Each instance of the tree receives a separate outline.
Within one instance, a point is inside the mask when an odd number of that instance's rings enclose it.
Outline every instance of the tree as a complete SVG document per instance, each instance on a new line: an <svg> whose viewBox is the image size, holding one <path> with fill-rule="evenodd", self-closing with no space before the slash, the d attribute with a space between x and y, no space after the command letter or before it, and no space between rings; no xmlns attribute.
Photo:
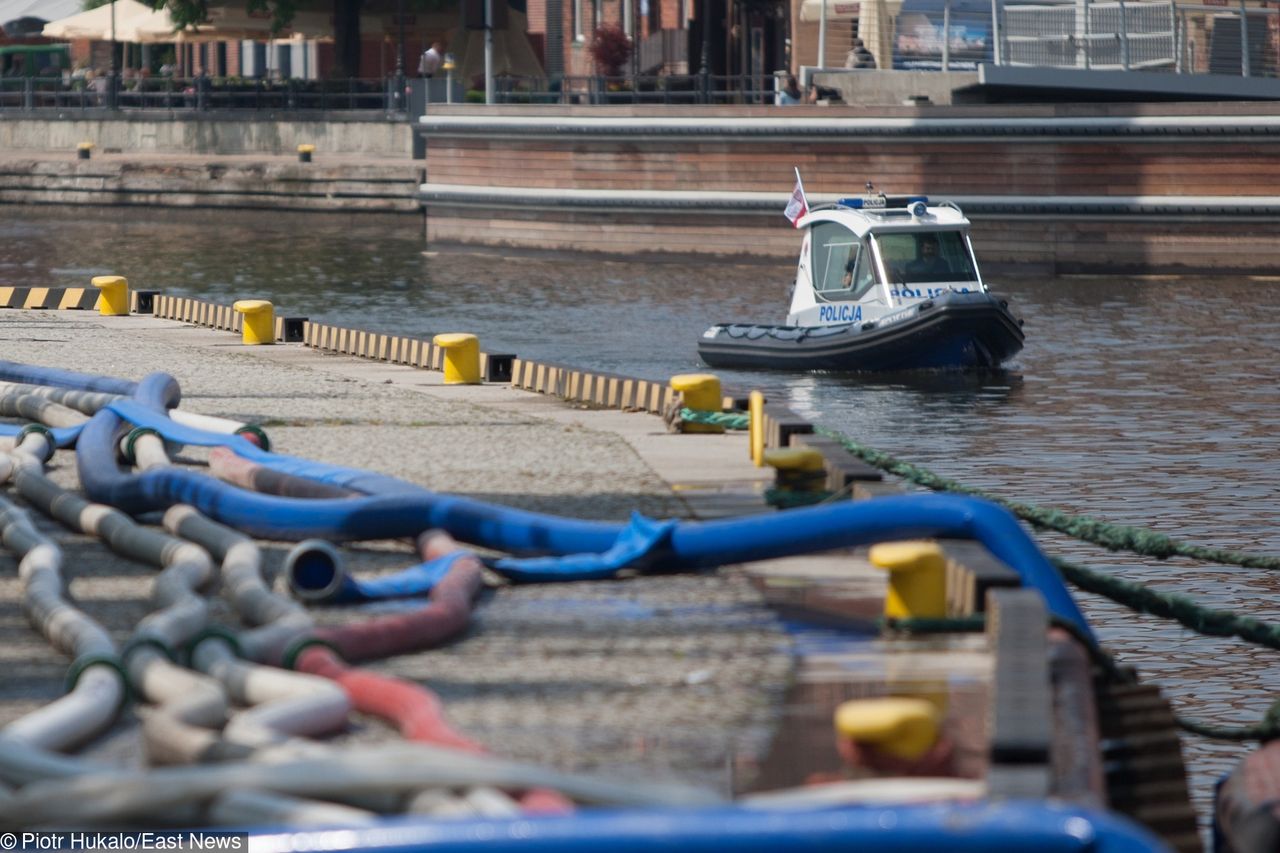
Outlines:
<svg viewBox="0 0 1280 853"><path fill-rule="evenodd" d="M590 47L590 52L598 67L605 76L614 77L621 76L622 69L631 55L632 47L631 41L621 27L615 24L606 24L595 29Z"/></svg>

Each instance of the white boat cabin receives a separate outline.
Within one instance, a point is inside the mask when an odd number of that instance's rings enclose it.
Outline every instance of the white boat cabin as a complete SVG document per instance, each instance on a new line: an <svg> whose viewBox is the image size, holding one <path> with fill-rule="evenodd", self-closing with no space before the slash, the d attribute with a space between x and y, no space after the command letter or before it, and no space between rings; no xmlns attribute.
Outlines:
<svg viewBox="0 0 1280 853"><path fill-rule="evenodd" d="M924 197L891 197L872 195L847 199L812 210L796 224L805 231L787 323L794 326L818 326L881 320L948 291L985 291L969 238L969 222L958 207L946 201L932 206Z"/></svg>

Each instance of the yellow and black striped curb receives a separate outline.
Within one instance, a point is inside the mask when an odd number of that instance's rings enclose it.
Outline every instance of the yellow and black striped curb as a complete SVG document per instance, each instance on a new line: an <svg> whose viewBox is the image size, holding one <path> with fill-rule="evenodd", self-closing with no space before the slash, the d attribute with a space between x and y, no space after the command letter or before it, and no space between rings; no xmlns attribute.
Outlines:
<svg viewBox="0 0 1280 853"><path fill-rule="evenodd" d="M679 394L666 383L582 370L564 366L517 358L513 365L511 383L518 388L559 397L566 400L606 408L640 411L660 414L677 400Z"/></svg>
<svg viewBox="0 0 1280 853"><path fill-rule="evenodd" d="M157 318L171 319L195 325L218 330L241 333L242 329L242 316L233 310L232 306L219 304L191 298L159 295L154 300L153 313ZM277 318L277 340L283 340L280 336L282 318Z"/></svg>
<svg viewBox="0 0 1280 853"><path fill-rule="evenodd" d="M72 287L68 288L0 286L0 308L71 310L95 310L100 294L96 287Z"/></svg>
<svg viewBox="0 0 1280 853"><path fill-rule="evenodd" d="M28 287L0 286L0 309L7 308L26 310L36 309L51 310L98 310L101 292L96 287ZM152 301L155 296L153 291L130 291L130 313L150 314Z"/></svg>
<svg viewBox="0 0 1280 853"><path fill-rule="evenodd" d="M313 349L424 369L443 370L444 350L425 340L312 322L306 318L275 316L274 340L283 343L302 343ZM238 334L242 332L242 316L230 306L187 297L158 296L154 300L154 316ZM481 353L481 371L489 382L506 382L510 377L510 366L515 356Z"/></svg>
<svg viewBox="0 0 1280 853"><path fill-rule="evenodd" d="M665 382L590 371L503 354L481 352L481 373L488 382L509 382L515 388L555 396L570 402L601 408L661 414L679 400L679 394ZM315 350L425 369L443 370L444 349L425 339L372 332L343 326L312 322L304 318L275 317L275 341L301 343ZM243 317L228 306L193 298L154 295L154 316L240 334ZM764 446L775 449L792 445L794 436L812 437L813 425L784 407L767 403L764 412ZM844 484L853 479L866 480L857 485L865 491L875 491L876 485L869 476L850 477L848 468L854 463L845 450L824 445L820 448L832 478L839 476ZM723 408L745 408L745 402L733 397L724 397Z"/></svg>
<svg viewBox="0 0 1280 853"><path fill-rule="evenodd" d="M489 382L510 382L513 387L554 396L575 403L601 408L661 414L679 401L679 394L668 383L587 370L520 358L513 355L481 352L481 374ZM306 318L278 316L274 318L274 341L285 343L301 343L316 350L425 369L444 370L444 349L427 340L312 322ZM147 291L130 291L131 311L241 335L244 317L229 305L187 297L169 296ZM0 286L0 308L94 310L101 295L96 288L72 287L68 288ZM764 413L764 445L769 448L788 447L794 436L812 436L814 426L783 407L767 403ZM829 478L866 479L849 477L847 453L834 453L830 447L819 448L827 462ZM727 396L723 402L724 409L745 408L743 401ZM874 483L858 484L874 490Z"/></svg>

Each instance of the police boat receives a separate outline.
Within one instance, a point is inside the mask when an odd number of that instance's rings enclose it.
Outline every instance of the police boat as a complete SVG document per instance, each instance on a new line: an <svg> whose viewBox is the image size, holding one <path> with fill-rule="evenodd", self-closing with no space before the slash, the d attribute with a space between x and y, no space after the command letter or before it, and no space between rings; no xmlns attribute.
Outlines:
<svg viewBox="0 0 1280 853"><path fill-rule="evenodd" d="M704 331L697 348L703 362L717 368L851 371L995 368L1020 351L1024 341L1021 319L1012 313L1006 300L989 292L979 273L969 237L969 222L959 207L949 201L930 204L926 197L870 194L812 208L794 222L805 231L786 325L717 324Z"/></svg>

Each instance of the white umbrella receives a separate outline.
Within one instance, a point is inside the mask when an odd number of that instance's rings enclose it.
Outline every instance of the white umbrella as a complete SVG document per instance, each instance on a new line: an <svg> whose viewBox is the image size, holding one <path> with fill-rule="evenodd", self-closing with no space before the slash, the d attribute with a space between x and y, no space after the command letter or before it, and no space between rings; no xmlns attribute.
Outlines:
<svg viewBox="0 0 1280 853"><path fill-rule="evenodd" d="M174 32L174 26L171 22L155 21L141 23L136 32L138 42L195 42L245 40L265 41L298 37L310 39L332 39L334 34L332 16L329 12L298 10L290 23L277 32L271 30L272 18L269 13L250 13L246 9L223 6L209 6L206 22ZM382 23L376 16L361 15L361 32L366 35L382 32Z"/></svg>
<svg viewBox="0 0 1280 853"><path fill-rule="evenodd" d="M156 14L155 10L136 0L114 0L114 2L48 23L42 30L45 37L57 39L87 39L97 41L131 41L124 37L128 23L135 18L149 17ZM114 37L112 22L114 6Z"/></svg>

